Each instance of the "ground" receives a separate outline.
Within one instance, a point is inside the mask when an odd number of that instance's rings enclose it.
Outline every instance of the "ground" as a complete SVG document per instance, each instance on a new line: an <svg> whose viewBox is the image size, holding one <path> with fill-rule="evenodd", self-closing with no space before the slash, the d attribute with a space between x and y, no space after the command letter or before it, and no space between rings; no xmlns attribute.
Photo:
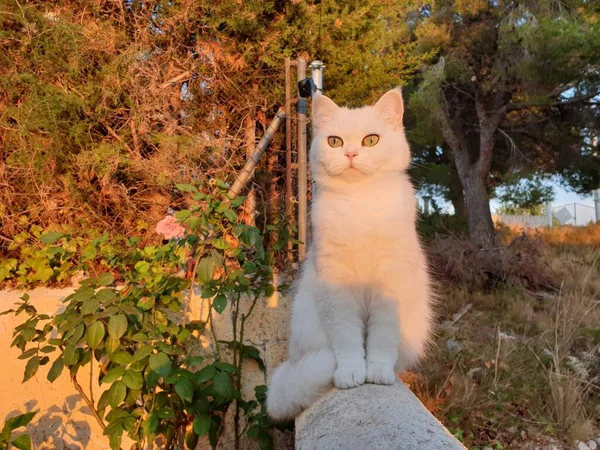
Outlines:
<svg viewBox="0 0 600 450"><path fill-rule="evenodd" d="M521 234L505 230L505 241L512 242L515 237L539 248L539 257L536 262L521 268L523 279L545 280L533 287L527 282L519 283L510 277L494 274L494 284L474 284L447 279L439 285L439 325L429 354L417 370L401 376L427 406L456 436L472 449L571 449L600 435L599 367L600 319L600 263L598 248L600 227L591 227L586 230L554 230ZM527 271L540 271L544 274L528 274ZM465 275L464 280L472 280L471 275Z"/></svg>

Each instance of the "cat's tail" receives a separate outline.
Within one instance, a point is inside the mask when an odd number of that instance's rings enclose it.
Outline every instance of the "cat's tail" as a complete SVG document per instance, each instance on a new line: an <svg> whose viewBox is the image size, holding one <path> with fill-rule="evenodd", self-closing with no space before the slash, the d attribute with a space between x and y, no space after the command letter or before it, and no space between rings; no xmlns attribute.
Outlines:
<svg viewBox="0 0 600 450"><path fill-rule="evenodd" d="M302 357L299 361L292 363L288 361L279 366L274 372L267 396L267 408L270 416L275 420L281 420L292 419L314 402L331 387L336 364L333 352L328 349L310 353Z"/></svg>

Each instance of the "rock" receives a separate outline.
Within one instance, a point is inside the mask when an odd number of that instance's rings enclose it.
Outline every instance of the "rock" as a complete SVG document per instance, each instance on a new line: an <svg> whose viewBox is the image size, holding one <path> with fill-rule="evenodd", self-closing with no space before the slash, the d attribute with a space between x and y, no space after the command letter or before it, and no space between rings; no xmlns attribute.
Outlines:
<svg viewBox="0 0 600 450"><path fill-rule="evenodd" d="M587 446L591 449L589 450L596 450L598 446L596 442L593 440L591 440L587 442Z"/></svg>
<svg viewBox="0 0 600 450"><path fill-rule="evenodd" d="M576 444L576 449L579 450L590 450L590 449L586 443L579 441L577 441Z"/></svg>

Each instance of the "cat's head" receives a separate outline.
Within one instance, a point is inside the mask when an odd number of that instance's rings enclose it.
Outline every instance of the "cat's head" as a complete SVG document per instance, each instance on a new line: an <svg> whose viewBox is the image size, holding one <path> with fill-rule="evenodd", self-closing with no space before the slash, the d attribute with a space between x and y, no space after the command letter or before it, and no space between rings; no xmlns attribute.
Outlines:
<svg viewBox="0 0 600 450"><path fill-rule="evenodd" d="M332 100L318 92L313 98L313 112L312 116L313 134L310 152L311 169L316 182L322 184L354 183L384 172L398 172L406 170L410 163L410 151L404 132L402 121L404 109L402 95L398 88L384 94L375 105L354 109L337 106Z"/></svg>

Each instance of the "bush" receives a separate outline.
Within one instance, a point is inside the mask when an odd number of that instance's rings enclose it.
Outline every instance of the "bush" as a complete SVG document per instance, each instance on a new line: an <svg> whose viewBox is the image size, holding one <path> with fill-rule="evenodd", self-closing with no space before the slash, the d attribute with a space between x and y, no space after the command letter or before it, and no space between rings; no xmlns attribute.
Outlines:
<svg viewBox="0 0 600 450"><path fill-rule="evenodd" d="M235 404L236 436L246 432L248 436L259 440L261 448L271 448L270 421L265 411L266 386L256 387L254 399L241 399L241 377L244 360L252 359L265 371L259 350L244 342L244 328L259 298L273 294L271 255L265 251L259 230L255 227L236 223L241 197L231 201L225 197L226 186L218 182L212 194L207 194L190 185L178 185L179 189L192 197L195 206L176 213L177 221L186 228L183 236L161 245L143 247L138 257L108 265L111 269L82 281L80 287L66 299L64 311L52 316L38 313L25 294L13 313L29 317L15 329L13 344L22 351L21 358L27 360L23 382L34 376L41 366L50 366L47 377L52 382L67 370L75 389L79 392L110 441L111 448L119 450L124 432L141 448L159 437L164 438L166 449L194 448L199 437L206 436L215 448L223 429L223 419L228 409ZM195 288L200 288L202 298L210 299L210 310L205 321L187 321L186 312ZM218 339L212 326L213 312L221 314L230 309L234 323L233 340L225 342ZM92 380L107 387L95 402L91 391L86 393L78 379L82 368L90 365L90 390ZM41 237L66 253L70 242L62 233L44 233ZM197 349L200 336L211 343L209 350ZM249 309L242 308L242 298L251 298ZM244 412L247 424L240 428L239 421ZM123 286L115 287L116 278L124 280Z"/></svg>
<svg viewBox="0 0 600 450"><path fill-rule="evenodd" d="M465 285L473 289L490 289L500 286L521 286L531 289L545 289L554 287L552 282L553 278L549 268L542 258L542 242L525 235L516 238L506 246L502 245L488 249L482 249L468 241L451 236L439 236L430 243L429 250L430 260L434 272L449 281Z"/></svg>

